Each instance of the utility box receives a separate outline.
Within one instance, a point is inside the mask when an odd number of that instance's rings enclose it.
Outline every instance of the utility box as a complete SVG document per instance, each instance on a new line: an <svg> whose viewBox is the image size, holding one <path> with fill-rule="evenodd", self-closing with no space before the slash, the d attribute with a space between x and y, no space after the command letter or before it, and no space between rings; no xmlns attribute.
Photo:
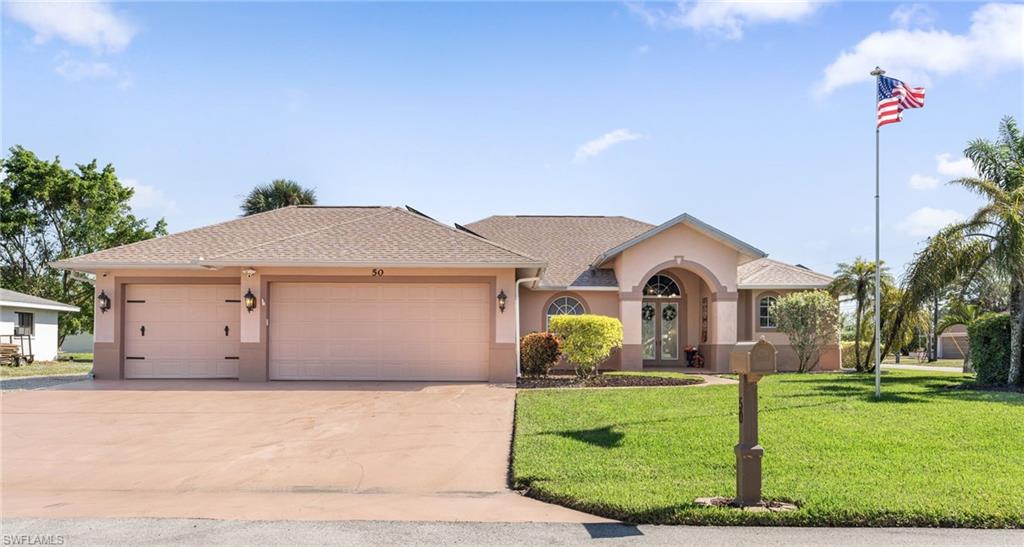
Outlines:
<svg viewBox="0 0 1024 547"><path fill-rule="evenodd" d="M730 372L743 375L753 375L760 376L777 372L777 351L773 345L762 337L758 342L740 342L736 344L730 355Z"/></svg>

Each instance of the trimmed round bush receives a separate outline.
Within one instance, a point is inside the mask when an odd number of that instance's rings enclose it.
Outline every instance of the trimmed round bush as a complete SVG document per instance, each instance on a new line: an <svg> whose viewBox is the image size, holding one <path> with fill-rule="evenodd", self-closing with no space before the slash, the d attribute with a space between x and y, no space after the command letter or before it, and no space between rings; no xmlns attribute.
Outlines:
<svg viewBox="0 0 1024 547"><path fill-rule="evenodd" d="M623 325L618 319L600 315L585 314L581 315L557 315L550 318L550 330L562 339L564 353L575 368L577 376L581 378L590 378L597 374L599 366L611 355L612 351L622 347L623 335Z"/></svg>
<svg viewBox="0 0 1024 547"><path fill-rule="evenodd" d="M968 331L971 361L977 375L977 382L981 384L998 385L1007 383L1008 379L1010 356L1010 338L1011 322L1008 314L989 313L982 316L968 326Z"/></svg>
<svg viewBox="0 0 1024 547"><path fill-rule="evenodd" d="M520 353L522 372L527 376L543 376L548 374L550 370L558 361L562 355L561 340L553 334L548 332L538 332L525 335L521 340L521 355Z"/></svg>

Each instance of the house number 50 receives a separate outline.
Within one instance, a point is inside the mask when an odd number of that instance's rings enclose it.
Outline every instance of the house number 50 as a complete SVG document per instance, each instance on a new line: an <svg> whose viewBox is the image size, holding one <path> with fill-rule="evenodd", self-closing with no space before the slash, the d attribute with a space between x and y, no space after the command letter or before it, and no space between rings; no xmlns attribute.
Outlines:
<svg viewBox="0 0 1024 547"><path fill-rule="evenodd" d="M382 269L372 269L372 276L375 277L382 277L384 274L384 270Z"/></svg>

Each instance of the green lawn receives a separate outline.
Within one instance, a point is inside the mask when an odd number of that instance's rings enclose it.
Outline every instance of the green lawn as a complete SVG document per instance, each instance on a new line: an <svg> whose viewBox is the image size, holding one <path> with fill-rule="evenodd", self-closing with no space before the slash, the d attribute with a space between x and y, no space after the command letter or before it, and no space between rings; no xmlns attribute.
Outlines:
<svg viewBox="0 0 1024 547"><path fill-rule="evenodd" d="M29 365L23 365L19 367L8 366L6 365L0 366L0 378L12 378L32 376L56 376L86 374L92 370L93 364L91 359L87 361L53 361L35 362Z"/></svg>
<svg viewBox="0 0 1024 547"><path fill-rule="evenodd" d="M695 506L697 497L731 496L735 493L733 449L737 436L737 386L682 388L591 390L525 390L518 392L512 480L531 496L605 516L638 523L1024 527L1024 394L946 389L964 379L961 374L888 370L883 376L883 400L873 399L873 376L852 374L775 375L761 381L761 443L764 447L764 497L795 502L801 509L787 513L761 513Z"/></svg>

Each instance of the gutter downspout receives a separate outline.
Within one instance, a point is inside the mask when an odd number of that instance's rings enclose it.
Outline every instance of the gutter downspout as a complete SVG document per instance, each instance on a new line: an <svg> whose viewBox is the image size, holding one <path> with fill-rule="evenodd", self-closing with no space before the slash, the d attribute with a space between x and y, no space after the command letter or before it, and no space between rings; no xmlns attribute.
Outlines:
<svg viewBox="0 0 1024 547"><path fill-rule="evenodd" d="M514 320L516 340L515 341L515 354L517 374L517 378L521 378L521 361L520 356L521 351L520 314L520 285L525 282L534 282L539 281L540 277L529 277L517 280L515 284L515 290L514 311L515 315Z"/></svg>

